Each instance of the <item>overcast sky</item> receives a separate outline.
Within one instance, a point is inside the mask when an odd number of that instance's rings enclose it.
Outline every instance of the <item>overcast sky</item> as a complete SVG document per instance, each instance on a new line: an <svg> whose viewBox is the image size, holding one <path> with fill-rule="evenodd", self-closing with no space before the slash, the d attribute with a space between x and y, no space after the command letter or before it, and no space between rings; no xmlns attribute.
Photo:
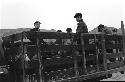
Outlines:
<svg viewBox="0 0 125 82"><path fill-rule="evenodd" d="M0 28L6 28L4 29L13 28L34 28L33 23L37 20L41 22L41 29L53 29L65 31L66 28L72 28L74 32L76 32L75 31L77 24L76 20L73 18L75 14L75 13L79 12L83 14L83 19L86 23L88 27L89 30L93 30L92 29L97 27L99 24L103 24L107 26L111 26L113 27L120 28L120 22L122 19L125 23L125 11L124 0L3 0L1 1L0 12Z"/></svg>

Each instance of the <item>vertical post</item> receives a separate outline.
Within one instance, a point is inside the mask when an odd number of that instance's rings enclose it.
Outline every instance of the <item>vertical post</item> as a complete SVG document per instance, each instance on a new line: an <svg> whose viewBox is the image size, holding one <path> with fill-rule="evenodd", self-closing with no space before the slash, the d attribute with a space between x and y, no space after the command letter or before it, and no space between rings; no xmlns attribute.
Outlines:
<svg viewBox="0 0 125 82"><path fill-rule="evenodd" d="M43 79L43 75L42 70L43 72L43 67L41 61L40 46L39 33L38 31L37 34L37 45L36 43L37 47L37 55L39 63L39 82L44 82Z"/></svg>
<svg viewBox="0 0 125 82"><path fill-rule="evenodd" d="M25 82L25 64L24 57L25 59L24 55L25 56L24 52L24 48L23 39L23 35L24 33L22 31L21 37L21 41L22 53L21 55L23 56L22 60L22 64L23 68L22 66L23 72L23 82Z"/></svg>
<svg viewBox="0 0 125 82"><path fill-rule="evenodd" d="M82 50L83 60L83 64L84 74L87 74L86 63L85 50L84 45L85 47L84 39L83 38L83 34L82 32L80 39L81 37L81 42Z"/></svg>
<svg viewBox="0 0 125 82"><path fill-rule="evenodd" d="M96 54L95 52L96 56L96 60L97 68L97 72L99 72L99 62L98 53L97 42L96 38L96 34L94 34L94 38L95 46Z"/></svg>
<svg viewBox="0 0 125 82"><path fill-rule="evenodd" d="M123 51L124 60L125 62L125 39L124 26L123 21L121 21L121 25L122 35L122 40L123 46L122 53Z"/></svg>
<svg viewBox="0 0 125 82"><path fill-rule="evenodd" d="M74 63L74 67L75 73L75 77L78 77L79 75L78 68L78 64L77 59L78 51L74 50L72 51L76 53L74 55L73 53Z"/></svg>
<svg viewBox="0 0 125 82"><path fill-rule="evenodd" d="M107 68L107 61L106 54L105 43L105 39L104 34L100 35L102 36L102 41L101 39L102 44L102 48L103 60L104 69L106 72Z"/></svg>

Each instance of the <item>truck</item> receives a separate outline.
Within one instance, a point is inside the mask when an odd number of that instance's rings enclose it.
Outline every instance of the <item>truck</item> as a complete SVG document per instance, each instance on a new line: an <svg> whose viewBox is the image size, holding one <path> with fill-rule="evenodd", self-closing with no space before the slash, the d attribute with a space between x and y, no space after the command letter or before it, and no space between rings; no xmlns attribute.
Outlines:
<svg viewBox="0 0 125 82"><path fill-rule="evenodd" d="M107 34L95 34L81 33L81 36L77 37L77 39L81 40L81 43L79 44L78 45L76 41L74 41L75 33L67 33L47 32L23 32L3 37L3 41L5 41L6 47L5 45L5 50L6 66L8 66L8 72L11 77L11 73L14 73L17 77L13 77L13 79L17 79L14 81L19 82L19 79L23 79L22 80L21 82L35 82L33 81L42 82L76 82L91 79L97 78L103 76L107 76L115 72L119 71L123 73L125 69L125 43L124 28L123 21L121 21L122 35L118 35L114 34L113 35ZM54 39L55 41L60 40L62 41L61 43L51 42L53 43L43 43L43 39L44 41L46 39ZM29 38L33 38L37 41L35 43L29 42L31 41L27 42L24 40ZM71 40L71 44L67 44L63 43L64 40ZM21 69L22 70L20 76L22 78L16 78L18 77L18 73L15 73ZM87 45L85 42L85 40L89 41ZM107 52L107 50L111 50L111 52ZM26 36L30 34L30 37ZM16 69L17 71L13 70ZM28 58L28 60L25 59ZM92 41L94 42L89 42Z"/></svg>

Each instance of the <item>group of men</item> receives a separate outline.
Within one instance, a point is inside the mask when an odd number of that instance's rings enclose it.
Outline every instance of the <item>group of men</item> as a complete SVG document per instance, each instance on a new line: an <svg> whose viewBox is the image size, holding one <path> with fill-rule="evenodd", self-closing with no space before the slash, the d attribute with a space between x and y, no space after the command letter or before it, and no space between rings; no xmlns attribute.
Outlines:
<svg viewBox="0 0 125 82"><path fill-rule="evenodd" d="M75 18L76 18L77 23L78 21L76 32L77 35L80 35L82 33L88 33L88 29L86 24L85 23L82 18L82 14L80 13L76 13L74 17ZM42 24L38 21L37 20L34 24L35 28L34 28L29 31L33 32L36 31L40 31L39 27L40 29L40 24ZM72 31L72 29L70 28L68 28L66 29L67 33L71 33ZM31 42L35 42L37 40L34 38L29 38ZM60 30L56 31L59 32L63 32ZM42 43L45 43L45 41L42 41ZM30 36L30 35L29 34L29 36Z"/></svg>

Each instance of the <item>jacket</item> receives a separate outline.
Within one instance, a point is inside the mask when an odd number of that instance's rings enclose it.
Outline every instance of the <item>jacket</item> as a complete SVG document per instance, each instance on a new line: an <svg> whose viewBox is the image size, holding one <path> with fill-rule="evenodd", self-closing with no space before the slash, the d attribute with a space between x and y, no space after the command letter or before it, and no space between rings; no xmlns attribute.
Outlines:
<svg viewBox="0 0 125 82"><path fill-rule="evenodd" d="M88 33L88 29L87 26L83 20L81 20L77 25L76 33Z"/></svg>

